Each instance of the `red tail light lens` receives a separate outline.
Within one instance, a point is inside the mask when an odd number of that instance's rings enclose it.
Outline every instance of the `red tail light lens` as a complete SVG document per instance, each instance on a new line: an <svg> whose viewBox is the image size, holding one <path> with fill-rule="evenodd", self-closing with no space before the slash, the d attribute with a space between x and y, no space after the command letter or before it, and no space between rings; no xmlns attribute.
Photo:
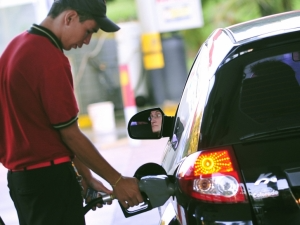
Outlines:
<svg viewBox="0 0 300 225"><path fill-rule="evenodd" d="M181 190L192 197L206 201L220 203L226 203L245 202L246 199L240 177L237 168L231 147L224 148L197 152L187 157L180 167L177 173Z"/></svg>

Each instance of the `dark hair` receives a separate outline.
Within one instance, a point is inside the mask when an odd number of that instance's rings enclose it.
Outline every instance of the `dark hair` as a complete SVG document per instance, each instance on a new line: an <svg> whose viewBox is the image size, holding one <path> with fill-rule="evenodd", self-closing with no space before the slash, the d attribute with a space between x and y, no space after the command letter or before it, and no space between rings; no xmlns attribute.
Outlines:
<svg viewBox="0 0 300 225"><path fill-rule="evenodd" d="M63 12L67 10L71 9L76 11L79 17L79 21L81 22L85 22L83 21L94 19L94 18L91 14L75 9L72 8L68 6L66 6L58 2L56 2L54 1L47 16L49 16L53 18L55 18Z"/></svg>

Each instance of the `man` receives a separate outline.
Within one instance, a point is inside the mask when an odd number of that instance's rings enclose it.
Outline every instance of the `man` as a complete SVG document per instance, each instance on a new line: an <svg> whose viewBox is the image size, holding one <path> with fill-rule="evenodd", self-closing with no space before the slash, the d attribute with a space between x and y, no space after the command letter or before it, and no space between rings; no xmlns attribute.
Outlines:
<svg viewBox="0 0 300 225"><path fill-rule="evenodd" d="M76 165L78 172L82 175L85 186L114 195L125 208L139 204L143 201L135 178L124 177L111 166L101 155L90 141L80 131L77 124L78 107L74 96L72 76L69 62L63 53L63 49L81 48L83 44L89 44L92 34L101 29L107 32L115 32L120 28L107 18L105 0L55 0L48 15L40 25L34 25L27 31L14 38L3 53L0 60L0 161L8 170L8 186L18 214L20 225L69 225L80 225L85 224L82 205L81 188L78 184L72 161ZM113 192L108 189L99 181L92 176L90 169L103 178L112 185Z"/></svg>

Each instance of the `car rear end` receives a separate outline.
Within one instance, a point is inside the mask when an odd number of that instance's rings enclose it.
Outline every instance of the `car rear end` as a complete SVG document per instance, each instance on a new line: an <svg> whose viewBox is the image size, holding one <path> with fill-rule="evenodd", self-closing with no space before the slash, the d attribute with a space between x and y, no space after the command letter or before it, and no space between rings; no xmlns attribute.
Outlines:
<svg viewBox="0 0 300 225"><path fill-rule="evenodd" d="M196 60L187 83L176 117L173 137L169 144L163 166L168 171L175 170L178 188L175 202L178 220L183 224L200 224L204 225L223 224L292 225L300 224L300 30L291 23L300 20L300 13L296 12L292 15L283 15L277 18L271 17L265 22L257 22L227 29L214 33L201 49L198 58L213 58L213 54L224 51L226 56L213 71L209 59L206 64L207 69ZM221 35L225 33L234 44L229 52L222 50L216 42ZM274 28L281 21L290 26L288 31ZM252 28L255 32L260 28L264 28L267 34L262 30L254 35L248 35Z"/></svg>

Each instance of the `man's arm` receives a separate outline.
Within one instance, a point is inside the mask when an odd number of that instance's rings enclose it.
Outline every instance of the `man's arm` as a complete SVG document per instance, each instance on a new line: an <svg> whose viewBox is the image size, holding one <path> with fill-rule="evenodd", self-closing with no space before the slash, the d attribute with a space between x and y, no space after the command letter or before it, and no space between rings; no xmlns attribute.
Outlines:
<svg viewBox="0 0 300 225"><path fill-rule="evenodd" d="M89 180L92 177L88 169L89 168L113 186L114 193L115 197L119 200L124 207L127 208L130 206L138 205L139 203L144 202L138 188L138 184L136 178L124 177L120 178L121 174L114 169L102 156L91 142L80 130L77 124L78 123L74 123L66 128L60 129L60 133L63 141L82 163L88 168L85 169L80 167L80 171L84 173L83 176L87 176ZM118 181L117 185L113 185L117 182Z"/></svg>

